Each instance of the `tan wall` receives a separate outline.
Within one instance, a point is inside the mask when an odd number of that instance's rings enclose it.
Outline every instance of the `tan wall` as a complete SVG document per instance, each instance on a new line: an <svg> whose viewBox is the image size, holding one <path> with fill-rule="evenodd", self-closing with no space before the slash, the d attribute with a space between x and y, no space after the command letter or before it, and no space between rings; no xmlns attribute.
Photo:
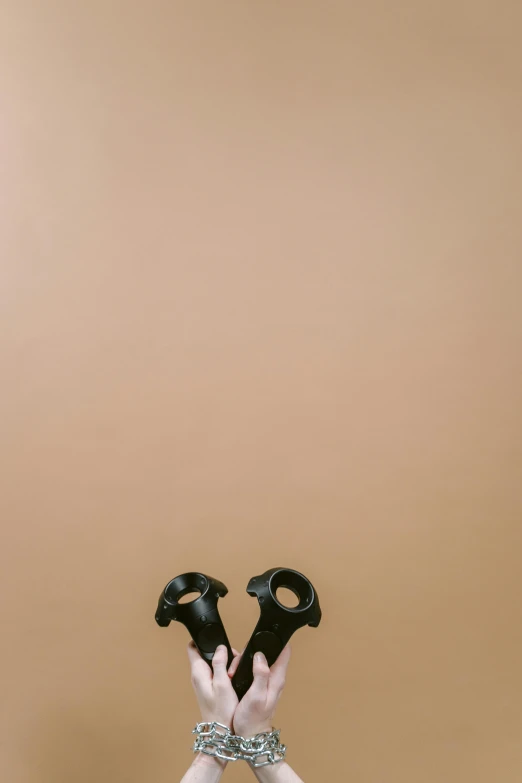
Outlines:
<svg viewBox="0 0 522 783"><path fill-rule="evenodd" d="M1 224L2 620L1 755L5 783L173 783L191 761L191 730L197 716L185 662L186 631L181 625L162 631L153 622L157 596L168 579L188 569L207 571L230 586L221 608L234 645L246 642L257 616L257 603L243 592L250 576L280 564L303 570L316 583L325 615L321 626L296 635L289 683L278 717L292 762L306 780L363 783L519 783L522 777L521 485L522 311L520 36L510 3L283 2L252 0L214 2L5 0L1 9ZM230 768L225 780L247 780L246 770Z"/></svg>

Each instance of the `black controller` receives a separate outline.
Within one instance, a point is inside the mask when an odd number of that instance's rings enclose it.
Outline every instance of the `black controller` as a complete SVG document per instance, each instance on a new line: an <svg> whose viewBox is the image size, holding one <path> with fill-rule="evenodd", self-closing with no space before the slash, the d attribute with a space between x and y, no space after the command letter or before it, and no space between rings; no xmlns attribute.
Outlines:
<svg viewBox="0 0 522 783"><path fill-rule="evenodd" d="M173 620L183 623L187 628L201 655L210 665L215 651L219 645L225 644L228 650L228 667L232 661L233 655L218 609L217 604L220 597L224 597L228 592L227 587L221 582L201 573L191 572L176 577L169 582L160 596L155 618L159 626L166 627ZM185 594L196 592L202 593L194 601L183 603L178 602Z"/></svg>
<svg viewBox="0 0 522 783"><path fill-rule="evenodd" d="M273 568L261 575L251 578L247 587L247 593L252 596L256 596L260 607L260 617L243 654L237 670L232 679L232 683L240 700L253 682L252 663L255 652L263 652L270 667L274 663L295 631L306 625L317 627L321 619L321 611L317 595L311 582L302 574L294 570L282 568ZM293 608L285 607L277 598L276 592L280 588L288 588L300 599L298 605Z"/></svg>

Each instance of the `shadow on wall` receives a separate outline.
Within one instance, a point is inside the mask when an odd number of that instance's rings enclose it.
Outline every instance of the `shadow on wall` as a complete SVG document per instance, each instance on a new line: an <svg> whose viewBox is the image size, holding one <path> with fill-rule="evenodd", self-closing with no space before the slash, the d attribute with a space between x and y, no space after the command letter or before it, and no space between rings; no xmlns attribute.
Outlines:
<svg viewBox="0 0 522 783"><path fill-rule="evenodd" d="M91 712L88 720L79 706L77 711L70 710L52 718L46 717L37 729L38 737L32 744L29 756L32 760L31 779L43 783L97 783L110 782L141 783L148 778L154 765L153 760L154 749L143 726L130 722L119 712L115 712L106 707L97 715Z"/></svg>

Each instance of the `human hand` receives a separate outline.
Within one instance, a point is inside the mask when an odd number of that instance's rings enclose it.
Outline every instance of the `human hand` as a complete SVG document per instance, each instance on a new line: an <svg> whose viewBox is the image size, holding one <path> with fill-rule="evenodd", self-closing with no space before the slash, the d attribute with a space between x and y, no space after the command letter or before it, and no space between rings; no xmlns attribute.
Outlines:
<svg viewBox="0 0 522 783"><path fill-rule="evenodd" d="M225 645L220 645L216 650L212 660L212 670L201 656L195 644L192 640L188 646L188 653L191 671L191 679L201 713L201 720L208 723L216 721L232 729L234 713L238 704L238 698L231 684L232 666L237 666L240 656L233 648L234 658L228 673L227 668L228 653Z"/></svg>
<svg viewBox="0 0 522 783"><path fill-rule="evenodd" d="M253 683L236 708L233 717L233 727L236 734L248 738L264 732L271 732L276 708L285 685L286 673L291 653L290 646L287 644L272 667L269 667L265 656L261 653L256 653L253 660ZM232 677L236 670L241 656L234 651L235 656L227 674Z"/></svg>

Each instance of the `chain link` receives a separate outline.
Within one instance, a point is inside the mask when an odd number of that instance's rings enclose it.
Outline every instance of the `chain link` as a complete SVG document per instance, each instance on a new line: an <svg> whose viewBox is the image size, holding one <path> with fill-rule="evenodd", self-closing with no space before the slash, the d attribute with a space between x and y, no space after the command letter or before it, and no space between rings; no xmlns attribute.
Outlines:
<svg viewBox="0 0 522 783"><path fill-rule="evenodd" d="M260 733L251 738L246 738L233 734L227 726L217 722L197 723L192 733L197 735L193 748L194 753L201 752L207 755L214 756L227 761L246 760L255 768L278 763L286 757L286 746L279 742L280 730L274 730L269 733Z"/></svg>

